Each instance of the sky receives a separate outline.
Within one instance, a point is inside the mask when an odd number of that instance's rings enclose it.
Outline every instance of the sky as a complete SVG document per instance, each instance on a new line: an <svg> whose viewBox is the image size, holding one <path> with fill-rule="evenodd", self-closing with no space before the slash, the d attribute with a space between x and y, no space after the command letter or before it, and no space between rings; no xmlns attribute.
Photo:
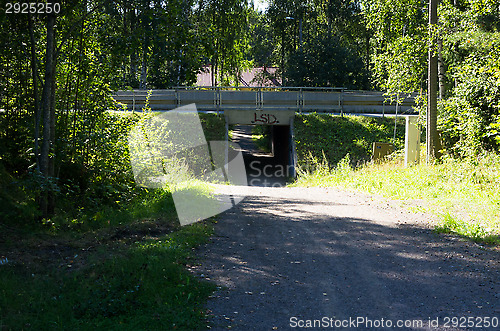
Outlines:
<svg viewBox="0 0 500 331"><path fill-rule="evenodd" d="M268 5L268 0L254 0L254 2L255 8L259 10L260 11L265 11L267 9Z"/></svg>

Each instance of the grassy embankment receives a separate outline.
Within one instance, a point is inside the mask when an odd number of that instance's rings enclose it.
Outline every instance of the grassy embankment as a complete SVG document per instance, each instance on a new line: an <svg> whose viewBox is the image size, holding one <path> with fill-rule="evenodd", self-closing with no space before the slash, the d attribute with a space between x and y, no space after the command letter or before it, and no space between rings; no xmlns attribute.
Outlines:
<svg viewBox="0 0 500 331"><path fill-rule="evenodd" d="M2 218L0 229L0 329L51 330L88 330L92 329L121 330L191 330L205 327L207 322L203 304L215 288L213 284L200 280L186 270L186 264L197 263L193 254L194 248L208 239L213 230L210 220L181 228L178 224L171 193L168 189L153 190L143 190L129 201L102 207L98 210L91 208L61 212L52 220L45 220L43 225L29 225L19 226ZM211 115L202 115L202 123L208 140L222 140L224 136L224 122L222 118ZM7 205L13 201L22 201L22 191L12 195L3 191L1 198ZM208 194L206 184L188 188L198 190L203 197ZM4 179L10 178L5 174Z"/></svg>
<svg viewBox="0 0 500 331"><path fill-rule="evenodd" d="M483 156L471 161L459 160L445 157L442 162L434 165L422 164L407 168L403 166L403 152L396 152L392 158L381 164L368 162L372 141L388 141L393 133L388 127L393 120L375 119L356 117L333 118L335 117L314 115L299 117L296 121L296 131L297 149L301 171L295 186L335 186L367 192L406 202L410 209L434 213L441 223L435 228L437 232L453 233L480 242L499 245L500 241L500 157L493 155ZM400 149L404 138L404 127L402 122L398 132L399 142ZM426 160L423 151L421 160Z"/></svg>

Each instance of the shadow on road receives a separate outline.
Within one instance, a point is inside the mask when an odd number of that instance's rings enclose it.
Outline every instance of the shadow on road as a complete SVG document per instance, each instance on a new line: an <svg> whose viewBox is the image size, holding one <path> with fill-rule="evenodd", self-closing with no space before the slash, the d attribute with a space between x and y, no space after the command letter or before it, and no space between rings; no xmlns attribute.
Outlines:
<svg viewBox="0 0 500 331"><path fill-rule="evenodd" d="M397 224L411 215L392 210L381 210L371 206L362 206L362 210L354 211L361 206L355 201L342 199L312 200L250 196L232 210L225 212L216 227L216 237L204 250L203 273L227 288L208 303L213 313L214 329L252 330L291 329L293 321L330 319L345 320L360 318L373 321L388 320L395 324L399 319L414 324L406 329L426 329L438 320L440 327L435 329L460 330L467 328L444 328L448 317L500 318L500 273L498 253L455 238L438 235L423 227ZM358 329L371 329L369 324L357 324Z"/></svg>

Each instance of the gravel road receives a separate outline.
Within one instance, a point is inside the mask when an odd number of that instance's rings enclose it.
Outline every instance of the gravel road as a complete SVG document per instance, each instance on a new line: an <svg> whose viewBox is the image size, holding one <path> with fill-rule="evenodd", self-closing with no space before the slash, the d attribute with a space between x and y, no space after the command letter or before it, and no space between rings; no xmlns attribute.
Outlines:
<svg viewBox="0 0 500 331"><path fill-rule="evenodd" d="M327 188L286 188L251 187L242 189L247 196L240 204L220 215L214 236L210 243L200 248L201 264L195 271L200 277L211 279L222 287L209 301L207 307L211 312L212 330L293 330L308 326L313 330L332 327L339 329L390 329L402 325L404 329L463 330L497 323L500 330L500 252L449 236L434 234L429 227L429 216L408 212L383 199Z"/></svg>

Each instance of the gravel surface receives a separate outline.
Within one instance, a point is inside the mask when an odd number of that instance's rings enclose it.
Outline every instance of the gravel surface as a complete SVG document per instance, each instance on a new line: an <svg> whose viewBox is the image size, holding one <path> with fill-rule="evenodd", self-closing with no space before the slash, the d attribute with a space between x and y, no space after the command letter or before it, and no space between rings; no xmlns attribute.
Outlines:
<svg viewBox="0 0 500 331"><path fill-rule="evenodd" d="M239 204L221 215L215 228L216 232L210 243L200 248L201 264L195 271L199 276L216 282L222 288L209 300L207 308L211 311L212 330L293 330L303 326L320 326L312 329L331 328L344 329L350 327L354 329L396 328L401 321L413 324L401 329L426 329L463 330L497 321L500 316L500 278L499 251L477 245L454 237L434 234L429 227L430 217L423 214L410 213L383 199L327 188L302 188L232 187L232 194L237 190L247 197ZM228 188L220 186L221 193Z"/></svg>

